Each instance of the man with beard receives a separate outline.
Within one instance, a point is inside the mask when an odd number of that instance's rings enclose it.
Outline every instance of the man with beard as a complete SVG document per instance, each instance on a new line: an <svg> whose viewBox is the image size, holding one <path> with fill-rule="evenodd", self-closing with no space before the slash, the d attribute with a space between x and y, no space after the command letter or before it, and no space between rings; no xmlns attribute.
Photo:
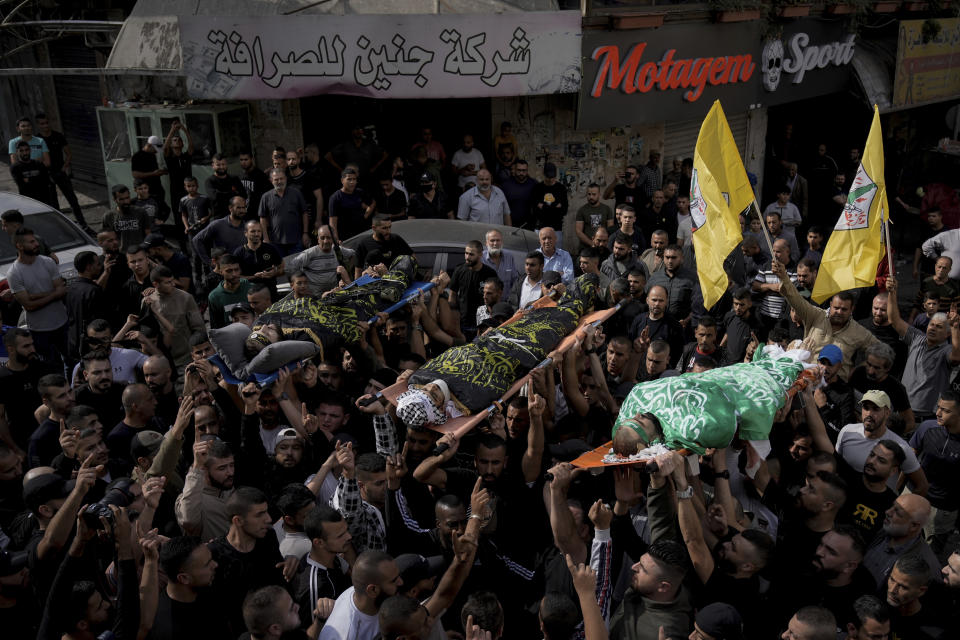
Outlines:
<svg viewBox="0 0 960 640"><path fill-rule="evenodd" d="M294 150L286 151L287 175L289 186L300 191L307 205L310 218L310 223L307 228L311 229L316 228L317 221L322 220L323 214L322 205L323 201L322 190L315 175L301 166L300 153Z"/></svg>
<svg viewBox="0 0 960 640"><path fill-rule="evenodd" d="M532 197L537 184L537 180L529 178L529 170L527 161L523 159L516 159L511 168L511 176L499 184L504 194L511 212L511 218L515 226L522 228L529 228L528 220L530 215Z"/></svg>
<svg viewBox="0 0 960 640"><path fill-rule="evenodd" d="M670 365L675 364L683 350L683 329L679 322L668 312L668 295L666 290L661 284L649 287L646 300L648 308L647 312L637 315L630 327L629 336L635 341L634 348L641 347L640 353L646 353L642 343L651 343L657 340L664 340L670 347Z"/></svg>
<svg viewBox="0 0 960 640"><path fill-rule="evenodd" d="M20 141L16 146L15 161L10 168L10 173L17 185L19 194L44 203L51 207L59 210L59 204L56 196L56 192L51 182L50 173L46 165L42 162L31 158L31 147L26 141Z"/></svg>
<svg viewBox="0 0 960 640"><path fill-rule="evenodd" d="M337 443L336 447L337 459L341 466L341 474L332 505L342 513L348 524L348 528L358 552L386 549L386 535L383 517L386 497L386 459L382 454L370 452L355 457L352 443Z"/></svg>
<svg viewBox="0 0 960 640"><path fill-rule="evenodd" d="M64 300L69 322L68 344L69 356L74 363L79 357L79 350L83 330L91 320L103 316L103 309L107 306L104 291L97 283L103 269L98 256L93 251L82 251L75 256L73 261L78 277L67 285L67 292Z"/></svg>
<svg viewBox="0 0 960 640"><path fill-rule="evenodd" d="M900 338L899 334L895 331L887 314L887 292L882 292L873 297L870 317L859 320L860 324L874 335L879 341L888 346L895 352L894 359L889 370L896 379L900 379L903 373L907 352L906 346Z"/></svg>
<svg viewBox="0 0 960 640"><path fill-rule="evenodd" d="M7 271L7 282L15 300L25 310L26 324L31 330L37 351L54 369L59 370L68 362L67 338L68 320L67 310L63 303L68 289L54 260L40 254L39 244L32 230L21 226L14 235L14 244L17 250L17 258Z"/></svg>
<svg viewBox="0 0 960 640"><path fill-rule="evenodd" d="M242 172L239 179L245 190L249 212L258 212L260 200L264 194L270 190L272 186L265 172L257 167L252 152L244 150L239 153L239 162Z"/></svg>
<svg viewBox="0 0 960 640"><path fill-rule="evenodd" d="M311 624L313 609L321 599L329 606L351 585L350 566L355 563L357 555L352 545L346 522L340 512L325 504L317 504L305 519L304 530L310 541L310 550L300 560L296 575L291 582L293 599L300 605L301 624L305 626Z"/></svg>
<svg viewBox="0 0 960 640"><path fill-rule="evenodd" d="M3 338L8 355L6 366L0 367L0 439L18 455L22 455L26 449L29 438L36 424L33 412L42 403L38 387L39 379L49 372L37 353L29 330L17 327L8 328Z"/></svg>
<svg viewBox="0 0 960 640"><path fill-rule="evenodd" d="M753 529L747 529L735 534L729 541L723 542L712 552L707 545L699 516L692 500L693 488L689 485L686 474L686 463L679 454L674 454L673 478L676 490L679 525L683 540L686 545L695 571L703 587L701 595L701 606L714 602L721 601L731 604L745 617L744 622L749 632L758 622L754 605L760 596L759 572L765 568L773 555L774 542L767 533ZM724 470L725 451L719 451L713 456L721 475ZM651 520L658 516L654 513L650 513ZM723 476L719 475L716 480L718 484ZM654 510L654 504L647 508Z"/></svg>
<svg viewBox="0 0 960 640"><path fill-rule="evenodd" d="M392 218L388 215L379 213L373 217L372 235L363 237L356 248L357 262L357 269L353 277L359 277L362 271L362 267L366 262L367 255L378 250L382 256L382 263L390 265L396 257L402 255L412 255L413 251L401 236L392 234Z"/></svg>
<svg viewBox="0 0 960 640"><path fill-rule="evenodd" d="M850 385L840 378L839 373L843 365L843 353L837 345L827 344L820 351L817 357L820 372L824 385L816 389L813 394L813 400L823 421L829 430L830 441L835 441L841 429L855 418L854 408L855 404L853 391Z"/></svg>
<svg viewBox="0 0 960 640"><path fill-rule="evenodd" d="M460 197L458 203L457 218L461 220L467 220L489 224L512 226L511 211L503 191L498 187L492 185L492 175L487 169L480 169L477 174L476 186L467 189Z"/></svg>
<svg viewBox="0 0 960 640"><path fill-rule="evenodd" d="M610 640L657 640L661 627L665 637L680 638L688 636L693 623L693 610L683 583L689 564L686 552L682 543L668 538L660 538L654 542L632 567L632 579L621 605L610 618Z"/></svg>
<svg viewBox="0 0 960 640"><path fill-rule="evenodd" d="M479 241L471 240L466 245L464 251L465 261L454 270L450 282L450 288L456 297L449 300L451 306L455 305L460 313L460 326L467 338L471 340L476 331L476 310L483 302L481 283L491 278L497 278L496 272L482 262L482 255L483 247Z"/></svg>
<svg viewBox="0 0 960 640"><path fill-rule="evenodd" d="M121 399L125 385L114 381L113 376L113 370L108 351L99 349L88 353L82 358L83 376L86 383L75 389L75 396L77 404L89 406L94 409L103 424L118 424L124 416Z"/></svg>
<svg viewBox="0 0 960 640"><path fill-rule="evenodd" d="M280 491L274 503L279 516L273 526L279 541L280 555L301 558L310 551L311 545L310 539L305 532L305 521L307 516L317 505L317 497L301 480L287 485Z"/></svg>
<svg viewBox="0 0 960 640"><path fill-rule="evenodd" d="M241 274L253 283L262 283L268 286L272 294L276 294L276 278L284 272L283 259L279 251L271 245L263 242L263 230L259 221L252 220L243 225L243 239L240 245L232 250L232 255L240 260ZM232 212L239 203L231 204Z"/></svg>
<svg viewBox="0 0 960 640"><path fill-rule="evenodd" d="M192 291L193 287L192 278L192 269L190 260L184 253L167 243L166 237L159 233L150 233L141 245L147 249L149 257L156 265L168 268L174 275L174 282L177 288L186 291Z"/></svg>
<svg viewBox="0 0 960 640"><path fill-rule="evenodd" d="M102 230L97 235L97 242L101 249L103 270L96 282L104 291L110 299L117 299L121 294L123 285L131 274L125 259L119 249L119 236L114 230ZM112 326L121 326L126 318L120 315L120 309L107 310L104 316L109 320Z"/></svg>
<svg viewBox="0 0 960 640"><path fill-rule="evenodd" d="M905 387L899 380L899 376L891 375L891 370L894 365L896 356L894 350L889 345L882 343L875 343L865 350L866 358L864 363L852 372L850 379L850 386L856 391L859 396L871 389L883 390L890 397L893 412L898 413L904 421L903 432L908 435L913 432L916 425L915 417L909 403L909 399ZM886 306L886 297L882 301Z"/></svg>
<svg viewBox="0 0 960 640"><path fill-rule="evenodd" d="M67 418L67 414L75 405L74 393L64 377L58 374L48 374L38 379L37 388L43 404L49 410L48 417L30 434L27 450L28 458L28 464L31 468L41 466L48 465L61 450L58 439L61 431L60 423Z"/></svg>
<svg viewBox="0 0 960 640"><path fill-rule="evenodd" d="M491 229L485 234L486 246L482 254L482 262L496 271L498 277L503 284L502 299L506 300L519 279L519 272L511 255L503 251L503 240L501 232L495 229Z"/></svg>
<svg viewBox="0 0 960 640"><path fill-rule="evenodd" d="M628 204L637 209L644 207L647 200L646 192L643 186L639 184L640 169L633 165L628 165L623 173L617 173L618 181L610 183L602 195L604 200L614 198L616 208L623 204Z"/></svg>
<svg viewBox="0 0 960 640"><path fill-rule="evenodd" d="M121 296L120 307L124 315L123 320L127 320L129 315L140 316L143 311L143 302L144 292L153 286L150 276L151 264L146 250L142 245L136 244L126 248L126 261L131 274L121 289Z"/></svg>
<svg viewBox="0 0 960 640"><path fill-rule="evenodd" d="M230 323L229 312L239 302L249 302L247 295L253 285L246 279L241 277L241 268L239 259L233 255L225 254L220 257L219 262L220 273L223 279L208 295L210 324L211 328L220 328Z"/></svg>
<svg viewBox="0 0 960 640"><path fill-rule="evenodd" d="M309 211L307 203L298 189L288 189L286 172L278 167L270 170L270 178L274 189L264 194L261 199L258 214L264 237L264 242L273 244L283 256L292 254L310 244L309 227Z"/></svg>
<svg viewBox="0 0 960 640"><path fill-rule="evenodd" d="M586 192L587 202L577 211L575 224L576 234L580 242L580 248L583 249L592 246L592 238L599 227L612 228L614 220L613 213L607 205L600 202L600 186L592 182L588 187Z"/></svg>
<svg viewBox="0 0 960 640"><path fill-rule="evenodd" d="M897 493L888 486L889 479L898 477L905 458L904 450L894 441L889 439L882 439L876 443L866 459L862 475L858 476L846 465L841 465L841 474L846 471L848 486L848 499L843 511L840 515L840 520L854 525L860 532L867 545L882 531L883 521L880 516L887 511L896 499Z"/></svg>
<svg viewBox="0 0 960 640"><path fill-rule="evenodd" d="M960 504L960 493L956 480L960 457L960 395L955 391L944 391L939 397L935 421L925 421L916 431L909 442L916 452L930 484L927 496L935 513L925 527L928 540L936 553L940 554L954 529Z"/></svg>
<svg viewBox="0 0 960 640"><path fill-rule="evenodd" d="M836 442L836 451L855 472L863 472L866 461L876 442L882 439L889 439L897 443L905 453L906 457L901 468L908 478L912 492L922 496L926 494L928 487L928 482L913 450L902 438L886 426L891 412L891 403L886 393L878 390L869 390L861 398L861 423L847 425L841 430ZM891 477L888 481L888 486L895 490L898 477Z"/></svg>
<svg viewBox="0 0 960 640"><path fill-rule="evenodd" d="M210 550L217 565L214 580L218 584L217 593L229 627L233 629L233 638L243 628L241 624L242 613L240 605L246 592L270 585L281 585L285 576L292 577L298 561L292 557L285 562L279 551L278 539L271 526L271 518L268 511L268 498L259 490L252 487L238 487L226 502L226 513L230 520L230 527L226 534L209 542Z"/></svg>
<svg viewBox="0 0 960 640"><path fill-rule="evenodd" d="M205 180L204 191L211 202L213 219L227 217L229 205L233 198L238 196L242 197L246 195L246 191L239 178L227 174L227 160L223 155L218 153L213 156L211 163L213 174Z"/></svg>
<svg viewBox="0 0 960 640"><path fill-rule="evenodd" d="M333 235L329 226L324 225L318 229L317 244L294 256L285 268L288 273L304 272L308 280L310 293L315 296L320 296L325 292L335 288L342 281L348 283L353 279L354 267L357 263L354 250L334 244Z"/></svg>
<svg viewBox="0 0 960 640"><path fill-rule="evenodd" d="M891 609L890 627L892 639L933 639L946 638L946 613L934 606L931 598L926 598L933 569L939 563L931 564L924 558L916 555L904 555L897 559L886 581L886 600Z"/></svg>
<svg viewBox="0 0 960 640"><path fill-rule="evenodd" d="M930 517L931 509L929 501L925 498L916 494L905 493L897 498L892 506L886 511L882 531L867 548L863 563L873 577L878 588L882 587L894 564L900 557L911 555L921 556L933 567L939 566L936 556L924 539L923 527Z"/></svg>
<svg viewBox="0 0 960 640"><path fill-rule="evenodd" d="M159 592L156 611L149 637L153 640L225 640L230 637L221 620L209 613L216 607L215 592L211 589L217 567L209 546L203 543L199 537L181 536L169 540L160 548L159 563L168 579L166 587Z"/></svg>
<svg viewBox="0 0 960 640"><path fill-rule="evenodd" d="M392 557L381 551L370 550L360 554L353 566L351 576L352 585L339 596L329 617L319 636L320 640L340 640L346 638L353 640L372 640L378 635L379 627L377 615L381 605L387 598L396 594L398 589L403 583L398 567Z"/></svg>
<svg viewBox="0 0 960 640"><path fill-rule="evenodd" d="M891 277L887 279L888 297L887 314L891 321L894 329L907 345L908 353L903 380L917 423L933 417L939 392L949 386L950 373L954 365L960 362L960 315L953 312L949 315L939 312L931 318L925 333L907 324L900 315L897 300L898 285L896 279Z"/></svg>
<svg viewBox="0 0 960 640"><path fill-rule="evenodd" d="M875 591L875 584L871 575L862 565L865 549L864 541L855 527L847 525L838 525L824 534L813 556L811 566L793 579L781 583L783 589L777 596L779 603L778 608L784 615L800 606L813 605L823 607L831 612L837 620L849 619L853 612L854 603L860 595Z"/></svg>
<svg viewBox="0 0 960 640"><path fill-rule="evenodd" d="M329 225L333 233L335 241L342 242L364 231L368 226L375 209L375 202L358 185L358 172L351 165L341 171L341 187L330 196L328 204Z"/></svg>
<svg viewBox="0 0 960 640"><path fill-rule="evenodd" d="M145 291L144 303L164 334L164 340L175 365L180 373L191 360L189 338L192 334L205 328L202 316L192 295L177 287L173 272L165 266L153 267L150 278L154 285L153 291Z"/></svg>
<svg viewBox="0 0 960 640"><path fill-rule="evenodd" d="M151 221L144 211L132 208L132 203L130 191L125 185L115 185L111 191L116 206L115 210L108 212L102 220L102 230L114 230L119 237L120 251L125 251L128 247L142 243L151 230Z"/></svg>
<svg viewBox="0 0 960 640"><path fill-rule="evenodd" d="M233 253L243 245L245 240L245 223L247 211L247 200L241 195L230 198L227 208L227 215L221 218L217 218L212 221L192 238L192 247L204 264L210 263L210 252L213 247L221 247L228 253Z"/></svg>
<svg viewBox="0 0 960 640"><path fill-rule="evenodd" d="M612 242L612 252L600 267L600 271L612 280L621 277L625 277L632 269L638 269L646 275L647 267L632 248L632 240L627 236L619 231L614 234Z"/></svg>
<svg viewBox="0 0 960 640"><path fill-rule="evenodd" d="M462 191L466 189L468 185L477 183L477 175L480 170L486 169L485 161L481 152L474 147L474 140L472 134L466 134L463 138L463 142L462 147L455 152L451 159L451 166L458 177L457 187Z"/></svg>
<svg viewBox="0 0 960 640"><path fill-rule="evenodd" d="M176 513L177 521L187 535L196 535L205 540L225 535L230 526L230 518L227 514L227 501L234 492L234 456L228 445L224 442L209 436L205 439L198 439L193 448L194 461L185 479L184 492L176 499Z"/></svg>

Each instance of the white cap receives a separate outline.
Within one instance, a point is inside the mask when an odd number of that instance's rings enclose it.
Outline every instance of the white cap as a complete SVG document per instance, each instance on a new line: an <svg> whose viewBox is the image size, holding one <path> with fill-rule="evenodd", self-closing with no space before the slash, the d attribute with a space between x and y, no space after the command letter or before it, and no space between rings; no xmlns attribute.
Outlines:
<svg viewBox="0 0 960 640"><path fill-rule="evenodd" d="M153 135L148 138L147 142L155 147L162 147L163 141L159 136Z"/></svg>

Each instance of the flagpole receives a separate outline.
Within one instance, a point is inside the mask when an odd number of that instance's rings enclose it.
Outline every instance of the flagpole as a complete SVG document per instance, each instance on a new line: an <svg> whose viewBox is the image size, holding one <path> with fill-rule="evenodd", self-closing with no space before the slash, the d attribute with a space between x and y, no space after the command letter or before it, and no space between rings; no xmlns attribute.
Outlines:
<svg viewBox="0 0 960 640"><path fill-rule="evenodd" d="M894 277L894 268L892 256L892 249L890 241L889 228L890 221L889 220L889 214L888 212L883 223L884 241L886 246L886 250L888 262L888 272L889 270L888 278Z"/></svg>
<svg viewBox="0 0 960 640"><path fill-rule="evenodd" d="M772 241L767 227L758 203L755 197L752 203L752 205L755 209L759 219L760 219L761 225L770 253L771 260L775 259Z"/></svg>

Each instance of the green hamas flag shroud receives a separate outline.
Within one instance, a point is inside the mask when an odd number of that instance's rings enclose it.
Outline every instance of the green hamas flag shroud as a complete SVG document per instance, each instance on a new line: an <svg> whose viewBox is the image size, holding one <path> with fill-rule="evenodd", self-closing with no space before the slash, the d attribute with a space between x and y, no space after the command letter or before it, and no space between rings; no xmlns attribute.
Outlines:
<svg viewBox="0 0 960 640"><path fill-rule="evenodd" d="M768 438L775 414L784 404L786 394L805 368L800 360L810 354L798 351L767 354L758 349L753 362L733 365L695 374L688 374L637 384L625 400L613 428L613 436L622 427L638 429L632 420L637 414L651 413L660 421L664 436L662 443L673 450L684 448L702 455L706 448L727 447L736 433L739 423L741 440L763 440Z"/></svg>

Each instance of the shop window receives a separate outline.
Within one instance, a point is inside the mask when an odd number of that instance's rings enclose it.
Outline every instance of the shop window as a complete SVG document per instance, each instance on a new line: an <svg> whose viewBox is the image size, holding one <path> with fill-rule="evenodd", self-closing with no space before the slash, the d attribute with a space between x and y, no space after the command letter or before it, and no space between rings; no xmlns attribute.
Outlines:
<svg viewBox="0 0 960 640"><path fill-rule="evenodd" d="M249 123L246 109L235 109L218 114L221 145L221 153L230 158L236 158L242 151L251 149Z"/></svg>
<svg viewBox="0 0 960 640"><path fill-rule="evenodd" d="M194 152L192 158L193 164L205 165L210 163L213 156L218 152L215 133L213 115L208 113L186 113L186 126L189 128L194 145Z"/></svg>
<svg viewBox="0 0 960 640"><path fill-rule="evenodd" d="M118 111L100 111L101 131L105 161L130 161L131 154L125 114Z"/></svg>

